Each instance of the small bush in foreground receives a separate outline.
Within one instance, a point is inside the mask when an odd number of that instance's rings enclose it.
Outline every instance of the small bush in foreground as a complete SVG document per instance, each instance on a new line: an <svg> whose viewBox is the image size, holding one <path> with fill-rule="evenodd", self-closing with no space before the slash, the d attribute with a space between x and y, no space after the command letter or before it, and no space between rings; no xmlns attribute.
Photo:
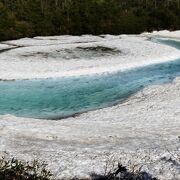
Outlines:
<svg viewBox="0 0 180 180"><path fill-rule="evenodd" d="M20 161L13 158L12 160L6 160L3 158L1 159L0 160L0 180L49 180L54 179L53 176L49 170L47 170L47 164L43 163L39 163L39 162L35 160L31 163L24 163ZM100 175L95 173L91 173L90 176L90 180L156 180L158 179L152 177L151 175L146 172L142 171L130 171L124 166L119 163L117 167L113 166L113 168L108 171L107 167L106 167L104 175ZM72 179L75 180L79 180L81 179L75 178Z"/></svg>
<svg viewBox="0 0 180 180"><path fill-rule="evenodd" d="M44 163L39 163L39 162L34 160L32 163L23 163L20 161L13 158L12 160L6 160L3 158L1 159L0 160L0 180L50 180L52 176L52 175L50 171L46 169L47 165Z"/></svg>
<svg viewBox="0 0 180 180"><path fill-rule="evenodd" d="M90 175L92 179L93 180L157 180L157 178L153 178L149 173L142 171L143 172L139 171L135 172L128 171L126 167L121 165L122 164L118 163L118 167L108 172L104 175L101 175L93 173Z"/></svg>

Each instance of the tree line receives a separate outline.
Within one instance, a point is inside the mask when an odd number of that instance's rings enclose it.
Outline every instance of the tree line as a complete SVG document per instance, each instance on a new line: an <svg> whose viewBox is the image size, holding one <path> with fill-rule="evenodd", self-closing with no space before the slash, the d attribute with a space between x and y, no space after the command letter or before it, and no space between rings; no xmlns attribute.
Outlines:
<svg viewBox="0 0 180 180"><path fill-rule="evenodd" d="M135 34L147 31L166 29L173 30L180 29L180 0L0 0L0 40L17 39L17 38L39 36L73 34L71 35L92 34L123 34L121 33L130 34Z"/></svg>

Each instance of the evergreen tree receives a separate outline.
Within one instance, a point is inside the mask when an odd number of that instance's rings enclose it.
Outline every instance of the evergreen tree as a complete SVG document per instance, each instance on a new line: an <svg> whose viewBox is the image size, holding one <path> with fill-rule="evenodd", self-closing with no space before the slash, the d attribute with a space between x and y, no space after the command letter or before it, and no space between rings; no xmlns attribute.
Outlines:
<svg viewBox="0 0 180 180"><path fill-rule="evenodd" d="M175 30L180 29L180 0L0 0L0 40L14 39L24 37L30 37L42 35L57 35L70 34L74 35L89 34L103 34L140 33L144 31L148 31L164 29Z"/></svg>

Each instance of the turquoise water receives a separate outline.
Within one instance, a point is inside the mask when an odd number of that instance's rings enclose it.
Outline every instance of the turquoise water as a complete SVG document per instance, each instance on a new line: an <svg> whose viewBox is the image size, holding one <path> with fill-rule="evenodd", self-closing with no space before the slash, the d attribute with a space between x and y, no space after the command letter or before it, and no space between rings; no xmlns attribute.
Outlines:
<svg viewBox="0 0 180 180"><path fill-rule="evenodd" d="M8 114L12 114L17 116L38 118L57 119L62 118L86 111L109 106L124 100L141 89L148 85L166 83L172 81L175 77L180 76L180 59L171 62L152 65L127 71L112 74L91 76L85 76L70 78L64 78L40 80L26 80L6 82L0 82L0 115Z"/></svg>
<svg viewBox="0 0 180 180"><path fill-rule="evenodd" d="M164 44L174 47L178 49L180 49L180 41L177 41L169 39L157 39L158 42Z"/></svg>

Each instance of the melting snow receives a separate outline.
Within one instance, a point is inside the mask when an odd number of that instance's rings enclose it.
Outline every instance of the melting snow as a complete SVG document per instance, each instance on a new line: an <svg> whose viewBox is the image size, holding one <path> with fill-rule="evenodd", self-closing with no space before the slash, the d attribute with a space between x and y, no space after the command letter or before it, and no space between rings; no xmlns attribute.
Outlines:
<svg viewBox="0 0 180 180"><path fill-rule="evenodd" d="M161 179L180 179L179 165L170 160L171 154L168 152L174 153L179 147L178 137L180 130L180 80L178 77L173 83L160 86L154 86L148 87L130 98L122 104L82 114L76 117L58 121L38 120L13 117L12 115L0 116L0 154L9 157L17 157L23 160L31 160L35 158L47 161L51 169L56 173L57 177L71 177L75 176L84 177L88 177L88 173L93 171L98 172L102 172L107 159L113 157L116 159L122 158L122 162L126 164L129 159L133 164L144 165L143 168L151 173ZM0 75L1 79L40 78L73 75L79 75L91 73L100 73L126 69L138 66L170 60L180 57L180 51L167 46L154 43L146 40L146 37L138 36L112 36L108 35L103 38L90 36L84 36L77 38L69 36L65 37L40 37L26 41L31 46L13 50L0 54ZM38 52L48 53L54 51L65 48L73 49L78 46L85 47L99 46L112 47L118 49L124 53L120 56L104 57L100 60L95 58L91 60L83 59L59 60L59 58L43 57L39 60ZM44 41L56 41L56 39L61 42L65 41L66 43L62 44L43 46ZM96 40L96 42L81 43L84 39L82 38ZM36 40L43 42L38 47L33 45ZM25 40L17 40L12 43L21 43ZM67 41L72 41L76 43L68 44ZM28 55L34 53L33 57Z"/></svg>

